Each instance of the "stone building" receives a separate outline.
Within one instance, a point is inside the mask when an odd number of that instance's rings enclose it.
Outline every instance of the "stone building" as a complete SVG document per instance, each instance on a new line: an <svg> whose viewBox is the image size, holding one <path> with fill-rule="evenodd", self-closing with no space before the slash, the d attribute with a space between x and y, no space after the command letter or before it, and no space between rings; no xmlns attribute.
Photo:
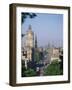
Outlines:
<svg viewBox="0 0 72 90"><path fill-rule="evenodd" d="M50 61L51 62L55 60L56 60L60 61L59 54L60 56L59 48L51 47L50 49L49 47L48 53Z"/></svg>
<svg viewBox="0 0 72 90"><path fill-rule="evenodd" d="M52 51L51 61L56 60L60 61L59 56L59 48L53 48Z"/></svg>
<svg viewBox="0 0 72 90"><path fill-rule="evenodd" d="M26 34L25 47L25 48L27 52L27 56L28 60L30 60L31 62L32 58L32 51L34 47L34 32L33 32L30 24L28 31L27 30Z"/></svg>
<svg viewBox="0 0 72 90"><path fill-rule="evenodd" d="M33 55L34 42L34 31L33 33L32 29L30 24L29 27L24 37L25 38L23 42L21 42L25 44L24 45L22 49L21 48L22 52L21 54L23 54L21 56L23 57L21 57L24 62L25 62L25 66L27 69L27 63L31 61L32 61Z"/></svg>

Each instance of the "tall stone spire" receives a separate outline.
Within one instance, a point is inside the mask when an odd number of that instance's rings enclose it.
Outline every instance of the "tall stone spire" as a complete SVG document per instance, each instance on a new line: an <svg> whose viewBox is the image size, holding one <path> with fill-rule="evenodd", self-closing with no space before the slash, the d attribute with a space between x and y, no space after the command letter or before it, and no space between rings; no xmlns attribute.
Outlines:
<svg viewBox="0 0 72 90"><path fill-rule="evenodd" d="M33 34L32 27L33 26L29 25L27 32Z"/></svg>
<svg viewBox="0 0 72 90"><path fill-rule="evenodd" d="M37 48L37 35L35 35L35 48Z"/></svg>

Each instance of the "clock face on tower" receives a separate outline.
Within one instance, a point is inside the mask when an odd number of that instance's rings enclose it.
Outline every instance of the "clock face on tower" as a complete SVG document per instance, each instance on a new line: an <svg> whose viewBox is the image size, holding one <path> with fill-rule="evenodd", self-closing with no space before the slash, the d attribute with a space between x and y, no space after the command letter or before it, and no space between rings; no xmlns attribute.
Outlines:
<svg viewBox="0 0 72 90"><path fill-rule="evenodd" d="M31 26L29 26L29 28L27 32L26 39L26 44L27 48L28 46L32 48L34 47L34 35L32 31Z"/></svg>

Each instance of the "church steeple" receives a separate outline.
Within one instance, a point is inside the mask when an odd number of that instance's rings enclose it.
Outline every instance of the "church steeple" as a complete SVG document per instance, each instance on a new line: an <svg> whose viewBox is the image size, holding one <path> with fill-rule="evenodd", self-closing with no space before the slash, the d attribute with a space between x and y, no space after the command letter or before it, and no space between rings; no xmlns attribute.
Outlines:
<svg viewBox="0 0 72 90"><path fill-rule="evenodd" d="M34 32L32 30L31 25L29 25L28 30L26 34L26 46L29 47L33 48L34 46Z"/></svg>
<svg viewBox="0 0 72 90"><path fill-rule="evenodd" d="M37 48L37 35L35 35L35 48Z"/></svg>
<svg viewBox="0 0 72 90"><path fill-rule="evenodd" d="M27 31L27 33L29 33L33 34L32 27L30 24Z"/></svg>

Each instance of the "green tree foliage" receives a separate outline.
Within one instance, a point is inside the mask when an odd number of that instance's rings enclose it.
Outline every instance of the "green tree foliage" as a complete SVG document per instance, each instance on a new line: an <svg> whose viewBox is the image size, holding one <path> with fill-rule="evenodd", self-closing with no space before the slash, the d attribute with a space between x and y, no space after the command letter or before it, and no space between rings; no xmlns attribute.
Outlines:
<svg viewBox="0 0 72 90"><path fill-rule="evenodd" d="M21 75L23 77L27 77L36 76L36 71L34 69L28 68L26 70L25 65L23 59L22 62Z"/></svg>
<svg viewBox="0 0 72 90"><path fill-rule="evenodd" d="M32 19L33 18L37 16L35 13L22 13L22 17L21 22L24 23L26 18L28 17Z"/></svg>
<svg viewBox="0 0 72 90"><path fill-rule="evenodd" d="M61 69L60 68L60 63L57 61L53 61L44 71L44 75L62 75L63 74L63 70Z"/></svg>
<svg viewBox="0 0 72 90"><path fill-rule="evenodd" d="M28 68L29 69L22 68L22 77L27 77L36 76L36 71L32 70L34 69Z"/></svg>
<svg viewBox="0 0 72 90"><path fill-rule="evenodd" d="M36 51L35 50L34 59L36 62L37 64L40 60L40 53Z"/></svg>
<svg viewBox="0 0 72 90"><path fill-rule="evenodd" d="M34 71L34 70L30 68L26 70L25 73L26 77L35 76L36 76L36 71Z"/></svg>
<svg viewBox="0 0 72 90"><path fill-rule="evenodd" d="M23 77L27 76L25 74L26 69L24 65L22 65L21 74L22 78Z"/></svg>
<svg viewBox="0 0 72 90"><path fill-rule="evenodd" d="M21 23L23 24L25 22L26 18L31 18L31 19L37 16L35 13L22 13L21 16ZM22 38L26 35L24 34L20 35L22 36Z"/></svg>

